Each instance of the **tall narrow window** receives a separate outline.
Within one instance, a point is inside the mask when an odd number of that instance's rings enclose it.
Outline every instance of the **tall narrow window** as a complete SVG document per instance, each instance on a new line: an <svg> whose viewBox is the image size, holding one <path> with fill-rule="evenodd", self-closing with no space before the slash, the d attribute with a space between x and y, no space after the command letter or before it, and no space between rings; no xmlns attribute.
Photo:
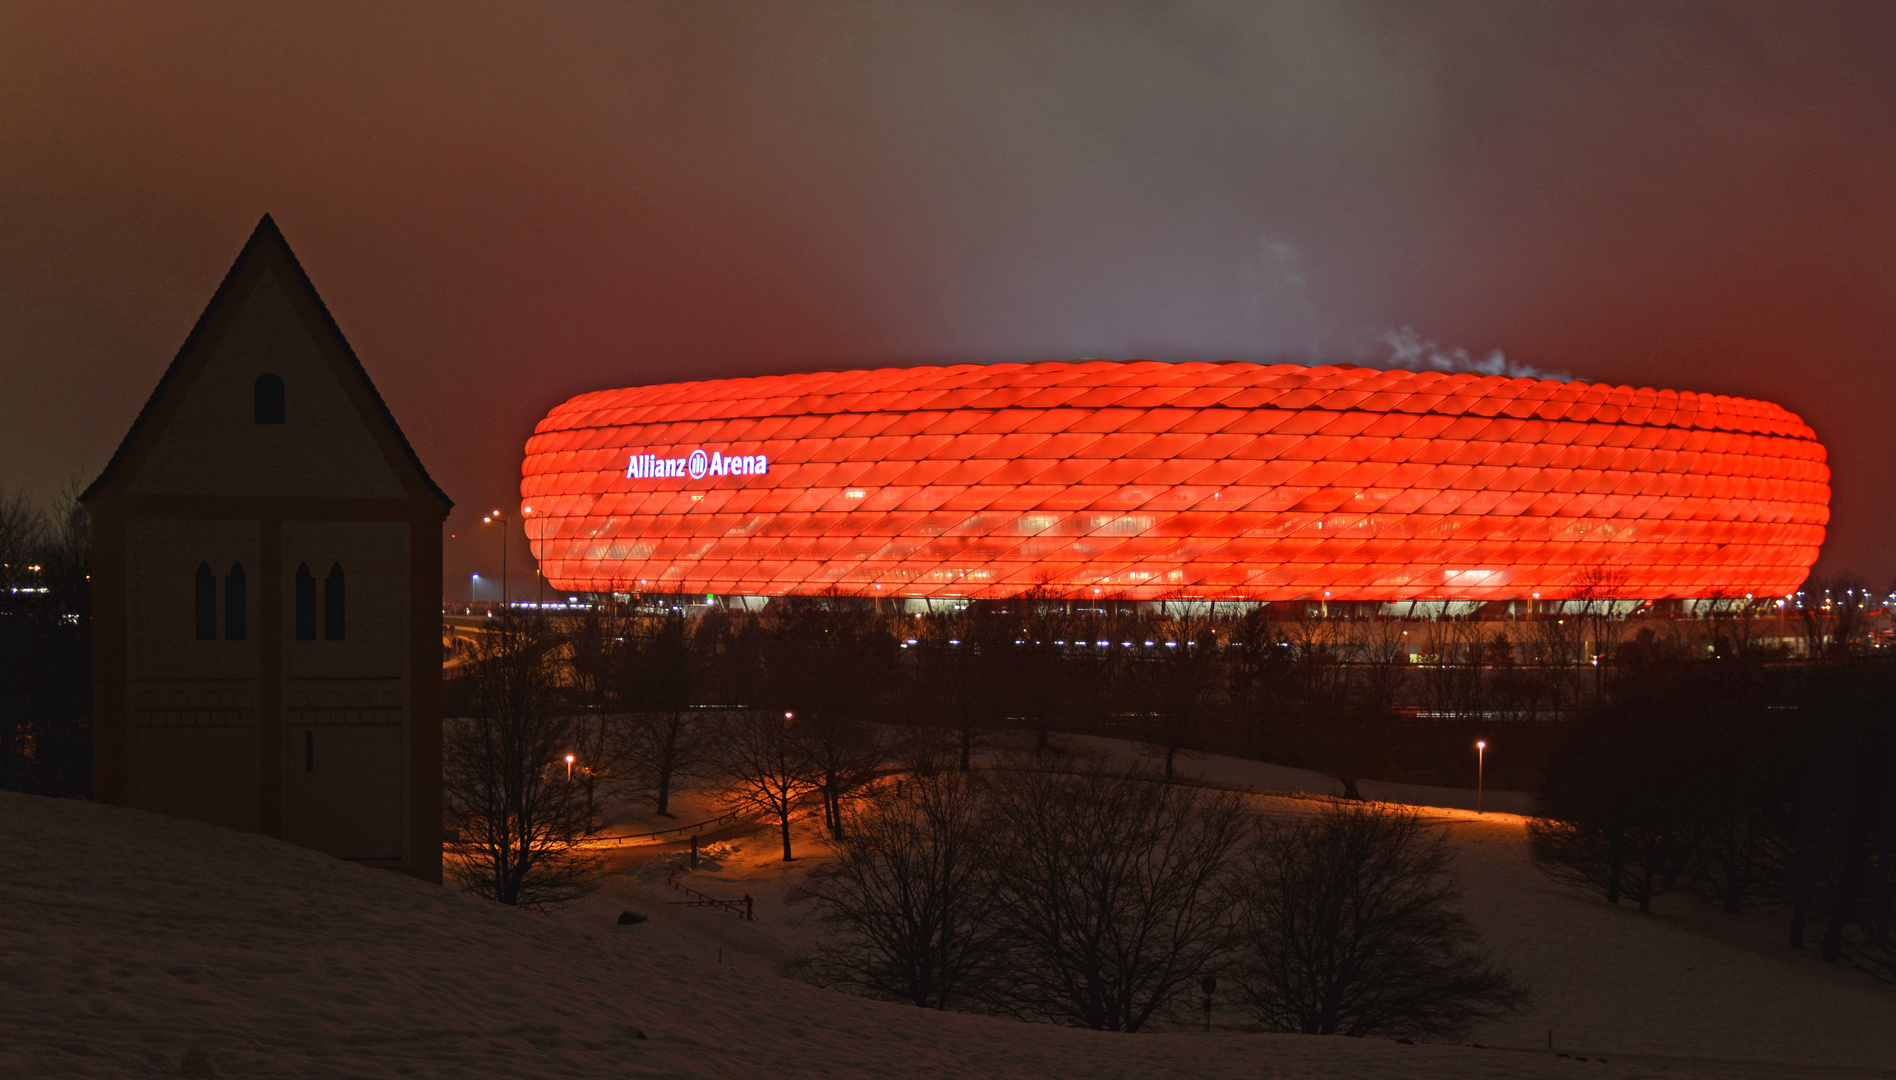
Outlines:
<svg viewBox="0 0 1896 1080"><path fill-rule="evenodd" d="M201 562L196 572L195 585L195 610L196 636L197 640L214 640L217 635L216 591L216 578L207 563Z"/></svg>
<svg viewBox="0 0 1896 1080"><path fill-rule="evenodd" d="M308 564L299 564L294 581L295 634L296 640L314 640L316 636L316 607L315 582Z"/></svg>
<svg viewBox="0 0 1896 1080"><path fill-rule="evenodd" d="M246 635L246 603L247 599L245 573L240 563L233 563L225 580L225 636L227 640L243 640Z"/></svg>
<svg viewBox="0 0 1896 1080"><path fill-rule="evenodd" d="M253 385L255 422L259 424L285 424L285 389L283 380L275 374L263 374L256 379Z"/></svg>
<svg viewBox="0 0 1896 1080"><path fill-rule="evenodd" d="M345 593L343 572L339 564L333 564L325 580L324 636L326 640L336 641L344 639L345 617Z"/></svg>

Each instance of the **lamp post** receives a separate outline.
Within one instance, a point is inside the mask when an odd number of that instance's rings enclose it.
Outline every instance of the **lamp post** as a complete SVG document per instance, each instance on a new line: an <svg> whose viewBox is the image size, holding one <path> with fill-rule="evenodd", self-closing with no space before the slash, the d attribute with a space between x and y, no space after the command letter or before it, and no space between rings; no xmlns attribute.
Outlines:
<svg viewBox="0 0 1896 1080"><path fill-rule="evenodd" d="M568 753L564 757L567 770L567 780L570 782L572 775L572 771L575 760L575 754Z"/></svg>
<svg viewBox="0 0 1896 1080"><path fill-rule="evenodd" d="M1477 740L1476 745L1478 753L1477 811L1478 815L1482 813L1485 764L1485 750L1486 744L1485 740Z"/></svg>
<svg viewBox="0 0 1896 1080"><path fill-rule="evenodd" d="M508 610L509 606L507 567L507 539L506 534L507 516L497 509L481 519L483 524L491 523L497 521L501 523L502 527L500 531L503 568L502 582L503 586L503 611Z"/></svg>

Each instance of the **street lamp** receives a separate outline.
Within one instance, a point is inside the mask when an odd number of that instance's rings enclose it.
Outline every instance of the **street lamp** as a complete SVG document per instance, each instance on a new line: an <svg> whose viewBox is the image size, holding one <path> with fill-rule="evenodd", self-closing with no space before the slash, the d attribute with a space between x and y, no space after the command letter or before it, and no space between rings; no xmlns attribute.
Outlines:
<svg viewBox="0 0 1896 1080"><path fill-rule="evenodd" d="M506 528L508 517L499 510L495 510L481 520L483 524L491 523L497 521L501 523L501 550L503 566L502 582L503 586L503 612L509 608L507 568L507 545Z"/></svg>
<svg viewBox="0 0 1896 1080"><path fill-rule="evenodd" d="M567 753L564 758L567 769L567 778L570 783L573 767L575 760L575 754Z"/></svg>
<svg viewBox="0 0 1896 1080"><path fill-rule="evenodd" d="M1485 740L1477 740L1476 745L1478 753L1477 813L1482 814L1485 763L1485 750L1486 744Z"/></svg>

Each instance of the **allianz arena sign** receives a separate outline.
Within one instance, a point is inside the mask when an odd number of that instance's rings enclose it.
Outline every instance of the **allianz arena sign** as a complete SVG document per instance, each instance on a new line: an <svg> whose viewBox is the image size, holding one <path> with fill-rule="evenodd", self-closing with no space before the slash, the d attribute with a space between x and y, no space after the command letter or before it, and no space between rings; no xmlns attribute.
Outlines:
<svg viewBox="0 0 1896 1080"><path fill-rule="evenodd" d="M1620 595L1644 598L1785 595L1803 583L1825 537L1830 492L1826 450L1803 420L1772 402L1650 388L1359 367L1104 361L858 370L656 385L585 393L552 409L526 445L521 493L527 535L544 574L560 589L766 595L826 592L908 597L1009 597L1033 588L1091 597L1362 601L1560 599L1608 579Z"/></svg>
<svg viewBox="0 0 1896 1080"><path fill-rule="evenodd" d="M698 479L727 476L764 475L768 473L768 457L762 454L737 456L715 451L708 454L703 448L696 448L684 457L671 457L655 454L632 454L625 475L627 479L679 478Z"/></svg>

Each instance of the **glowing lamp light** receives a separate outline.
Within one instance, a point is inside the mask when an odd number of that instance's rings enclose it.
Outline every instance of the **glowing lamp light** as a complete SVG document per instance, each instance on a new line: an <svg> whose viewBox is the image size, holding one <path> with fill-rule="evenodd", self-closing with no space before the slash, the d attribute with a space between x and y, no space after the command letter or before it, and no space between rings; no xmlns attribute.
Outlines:
<svg viewBox="0 0 1896 1080"><path fill-rule="evenodd" d="M1485 762L1485 751L1487 744L1485 740L1477 740L1476 745L1478 753L1477 802L1477 814L1483 813L1483 797Z"/></svg>

